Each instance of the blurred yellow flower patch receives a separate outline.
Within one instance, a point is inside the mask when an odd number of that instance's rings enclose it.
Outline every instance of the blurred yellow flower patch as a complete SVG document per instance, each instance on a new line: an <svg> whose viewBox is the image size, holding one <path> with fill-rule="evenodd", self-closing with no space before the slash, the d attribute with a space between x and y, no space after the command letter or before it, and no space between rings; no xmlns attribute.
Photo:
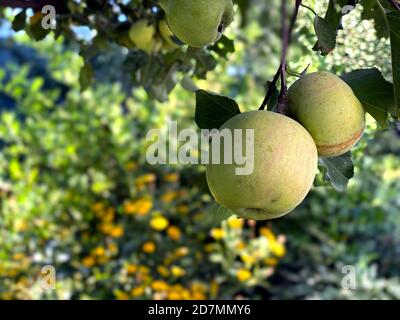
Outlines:
<svg viewBox="0 0 400 320"><path fill-rule="evenodd" d="M169 203L175 200L179 195L179 193L175 191L171 191L167 192L161 196L161 201L165 203Z"/></svg>
<svg viewBox="0 0 400 320"><path fill-rule="evenodd" d="M166 174L164 177L164 181L172 183L180 181L179 180L179 175L175 173L169 173L171 174Z"/></svg>
<svg viewBox="0 0 400 320"><path fill-rule="evenodd" d="M186 273L186 271L182 268L178 266L172 266L171 268L171 272L173 276L177 277L181 277L185 275Z"/></svg>
<svg viewBox="0 0 400 320"><path fill-rule="evenodd" d="M178 205L176 209L177 213L185 215L189 213L190 211L190 210L189 206L185 205Z"/></svg>
<svg viewBox="0 0 400 320"><path fill-rule="evenodd" d="M182 233L180 229L176 226L169 226L167 230L167 234L170 239L173 240L177 241L180 240Z"/></svg>
<svg viewBox="0 0 400 320"><path fill-rule="evenodd" d="M242 268L243 269L239 269L236 274L237 279L241 282L245 282L249 280L250 279L252 275L250 271Z"/></svg>
<svg viewBox="0 0 400 320"><path fill-rule="evenodd" d="M120 290L116 290L115 292L114 290L114 296L115 296L117 300L129 300L129 295L126 293Z"/></svg>
<svg viewBox="0 0 400 320"><path fill-rule="evenodd" d="M123 236L124 232L124 230L122 226L118 225L114 225L111 229L109 233L110 236L114 238L118 238Z"/></svg>
<svg viewBox="0 0 400 320"><path fill-rule="evenodd" d="M152 209L153 205L152 199L149 197L143 197L133 201L126 201L123 206L123 210L125 214L131 215L132 214L136 214L142 216L147 215L150 211Z"/></svg>
<svg viewBox="0 0 400 320"><path fill-rule="evenodd" d="M243 219L234 217L230 217L227 221L228 226L233 229L241 229L243 227L244 221Z"/></svg>
<svg viewBox="0 0 400 320"><path fill-rule="evenodd" d="M167 291L169 287L167 283L165 281L159 280L155 280L151 285L151 286L153 290L158 292L161 291Z"/></svg>
<svg viewBox="0 0 400 320"><path fill-rule="evenodd" d="M133 264L129 264L128 266L127 264L126 270L129 275L136 273L138 270L138 269L137 265Z"/></svg>
<svg viewBox="0 0 400 320"><path fill-rule="evenodd" d="M219 228L213 228L210 232L211 237L212 237L216 240L221 240L225 235L225 231L223 229Z"/></svg>
<svg viewBox="0 0 400 320"><path fill-rule="evenodd" d="M135 183L136 187L140 188L148 184L151 184L155 182L157 177L156 176L155 174L150 173L148 174L147 174L140 176L135 179Z"/></svg>
<svg viewBox="0 0 400 320"><path fill-rule="evenodd" d="M170 274L169 270L165 266L159 265L161 266L157 266L157 271L160 275L164 277L168 277Z"/></svg>
<svg viewBox="0 0 400 320"><path fill-rule="evenodd" d="M95 265L96 262L94 257L90 256L85 257L82 261L82 263L85 267L90 268Z"/></svg>

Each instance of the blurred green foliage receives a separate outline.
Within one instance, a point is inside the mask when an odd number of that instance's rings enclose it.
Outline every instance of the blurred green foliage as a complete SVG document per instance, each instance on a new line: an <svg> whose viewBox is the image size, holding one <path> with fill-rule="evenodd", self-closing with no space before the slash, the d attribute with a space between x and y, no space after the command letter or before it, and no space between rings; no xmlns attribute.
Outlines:
<svg viewBox="0 0 400 320"><path fill-rule="evenodd" d="M128 90L119 75L121 69L114 69L119 50L115 48L99 56L100 75L105 77L81 94L79 86L79 72L83 61L68 43L48 37L39 43L32 43L22 32L10 39L14 45L22 44L33 48L48 60L48 71L52 78L68 86L68 92L63 100L59 100L60 89L46 87L41 75L29 76L30 65L8 65L0 70L0 92L13 99L17 108L0 112L0 298L7 299L57 298L90 299L194 299L214 298L329 299L400 298L399 268L400 150L398 127L379 131L371 118L365 136L353 153L356 169L356 176L345 193L338 193L326 185L319 174L315 187L302 205L285 218L268 222L243 221L234 217L222 222L209 215L213 202L205 184L203 168L199 166L149 166L145 159L147 130L164 127L167 120L177 120L180 127L193 127L194 95L178 85L170 95L168 102L160 103L150 99L143 89ZM243 28L234 25L230 35L237 34L236 51L229 55L229 61L222 60L206 80L194 80L198 87L234 97L243 111L257 108L263 98L265 81L271 78L279 63L279 20L265 4L259 3L248 11L248 24ZM386 58L390 52L388 41L376 38L371 20L357 23L361 11L357 10L344 18L345 29L352 32L350 37L340 31L337 49L327 57L317 56L312 50L315 40L310 12L302 10L297 35L290 53L290 69L300 72L311 62L310 71L321 69L341 73L359 67L379 67L388 79L392 73ZM44 291L40 286L40 270L46 264L53 265L57 270L56 290ZM356 271L356 290L343 289L343 266L353 266ZM118 75L111 79L105 76L109 69ZM271 22L264 21L267 12ZM318 11L319 5L310 0Z"/></svg>

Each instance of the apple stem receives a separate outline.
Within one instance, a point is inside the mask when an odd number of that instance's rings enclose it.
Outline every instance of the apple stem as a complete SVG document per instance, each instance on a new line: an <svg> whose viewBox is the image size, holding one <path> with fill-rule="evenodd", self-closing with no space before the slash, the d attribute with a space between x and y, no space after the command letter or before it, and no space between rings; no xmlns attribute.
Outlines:
<svg viewBox="0 0 400 320"><path fill-rule="evenodd" d="M291 42L291 37L298 15L299 9L302 3L302 0L296 0L294 12L291 19L289 27L288 27L286 22L287 16L287 0L282 0L281 12L282 20L282 52L281 63L274 77L273 81L268 83L268 90L266 95L259 109L260 110L264 110L272 96L275 87L278 80L281 79L281 88L278 100L277 112L280 113L285 114L286 110L286 95L287 91L286 78L286 68L287 64L286 60L287 56L287 52Z"/></svg>

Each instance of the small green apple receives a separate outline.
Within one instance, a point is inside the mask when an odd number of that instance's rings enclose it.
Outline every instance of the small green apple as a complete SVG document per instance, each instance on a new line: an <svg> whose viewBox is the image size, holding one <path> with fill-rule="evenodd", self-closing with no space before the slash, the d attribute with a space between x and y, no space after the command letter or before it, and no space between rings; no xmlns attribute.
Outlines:
<svg viewBox="0 0 400 320"><path fill-rule="evenodd" d="M133 24L129 31L129 36L131 40L136 46L138 48L148 53L155 51L157 46L157 42L155 38L156 30L155 26L149 23L147 19L141 19Z"/></svg>
<svg viewBox="0 0 400 320"><path fill-rule="evenodd" d="M317 168L318 159L316 146L310 134L297 122L290 118L280 114L267 111L252 111L237 115L227 121L219 130L254 129L254 171L249 175L237 175L236 164L226 164L222 160L220 164L209 163L206 167L206 175L210 190L216 201L226 208L236 212L239 216L250 219L263 220L278 218L288 213L301 203L309 191L313 183ZM221 139L220 151L222 155L225 148L225 139ZM212 159L212 149L209 157ZM243 145L247 141L243 139ZM246 150L245 145L242 150Z"/></svg>
<svg viewBox="0 0 400 320"><path fill-rule="evenodd" d="M224 29L230 25L233 20L234 12L232 0L165 0L160 3L166 14L168 24L174 34L183 42L193 47L202 48L218 40Z"/></svg>
<svg viewBox="0 0 400 320"><path fill-rule="evenodd" d="M360 139L363 133L365 126L365 112L361 103L355 95L351 88L342 79L335 75L327 72L317 72L307 75L295 82L288 90L288 105L289 115L301 123L307 129L314 139L318 149L319 156L324 157L333 157L342 155L351 149Z"/></svg>

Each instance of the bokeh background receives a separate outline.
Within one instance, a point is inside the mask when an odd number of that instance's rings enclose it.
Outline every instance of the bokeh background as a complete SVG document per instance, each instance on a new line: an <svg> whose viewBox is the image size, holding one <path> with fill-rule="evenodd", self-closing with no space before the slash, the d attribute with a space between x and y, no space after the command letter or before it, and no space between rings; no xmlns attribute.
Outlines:
<svg viewBox="0 0 400 320"><path fill-rule="evenodd" d="M302 205L284 218L267 222L246 221L233 217L223 221L210 215L213 201L208 191L202 166L165 165L149 166L145 160L147 131L154 128L164 128L168 120L177 120L180 127L194 128L194 93L186 90L188 80L182 73L183 85L179 83L164 102L158 102L141 87L135 87L120 60L128 52L119 46L112 46L96 56L96 79L87 90L80 92L79 71L83 63L76 46L62 37L56 39L51 34L39 42L31 40L24 31L12 32L11 24L15 11L8 9L2 12L0 36L0 298L7 299L400 299L400 129L393 126L381 131L370 117L365 135L353 152L356 172L346 192L338 193L318 176L314 187ZM255 1L248 10L246 27L241 27L239 14L226 36L235 41L235 52L220 60L215 70L208 73L206 79L191 79L198 87L235 98L243 110L256 109L262 101L265 81L271 79L279 64L280 41L278 1ZM372 20L360 20L362 7L343 18L345 32L340 32L337 49L325 58L310 50L316 40L312 25L313 15L308 9L301 10L289 60L290 70L301 71L310 63L309 71L326 70L340 74L357 68L378 67L387 79L391 79L389 40L377 37ZM56 290L43 290L40 285L41 267L52 264L57 270ZM348 265L356 271L356 288L350 291L342 286ZM327 1L309 1L309 5L322 14ZM76 32L84 38L90 36L90 31L78 28Z"/></svg>

